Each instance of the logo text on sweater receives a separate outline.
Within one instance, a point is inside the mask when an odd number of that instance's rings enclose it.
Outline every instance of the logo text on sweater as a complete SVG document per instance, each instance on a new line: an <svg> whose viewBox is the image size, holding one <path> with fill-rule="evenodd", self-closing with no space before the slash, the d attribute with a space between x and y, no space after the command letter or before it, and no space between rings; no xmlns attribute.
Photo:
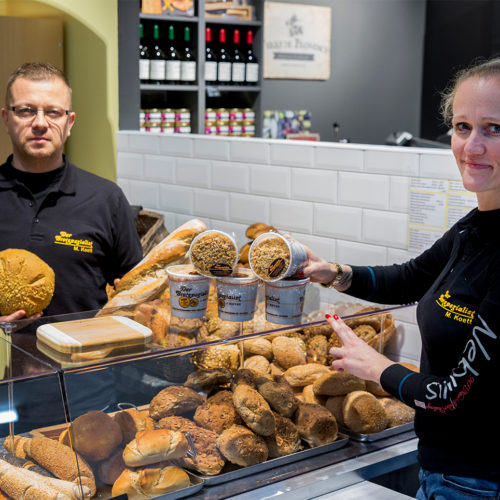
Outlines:
<svg viewBox="0 0 500 500"><path fill-rule="evenodd" d="M93 242L86 239L80 239L72 238L72 234L65 231L60 231L59 235L55 235L54 243L56 244L68 246L73 247L73 250L81 252L92 253L93 251Z"/></svg>
<svg viewBox="0 0 500 500"><path fill-rule="evenodd" d="M441 308L445 310L445 317L463 323L467 324L471 324L474 318L476 311L471 309L466 306L462 305L458 305L451 302L452 297L448 289L446 292L440 295L436 302Z"/></svg>

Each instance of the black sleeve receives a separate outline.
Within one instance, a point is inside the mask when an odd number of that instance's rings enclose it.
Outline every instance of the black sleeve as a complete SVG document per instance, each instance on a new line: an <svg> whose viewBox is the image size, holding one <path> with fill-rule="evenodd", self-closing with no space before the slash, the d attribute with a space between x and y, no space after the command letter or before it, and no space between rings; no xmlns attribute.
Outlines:
<svg viewBox="0 0 500 500"><path fill-rule="evenodd" d="M456 229L452 228L433 244L434 245L417 257L403 264L397 264L386 266L351 266L353 270L353 277L351 286L345 293L355 297L383 304L405 304L414 302L419 300L431 285L448 262L456 241Z"/></svg>
<svg viewBox="0 0 500 500"><path fill-rule="evenodd" d="M478 394L483 396L483 402L487 401L484 394L493 394L498 384L498 366L500 362L500 342L498 336L500 332L500 316L497 311L500 303L500 266L492 266L488 271L490 278L487 292L479 307L470 327L469 334L459 356L453 364L454 368L445 376L438 377L430 374L414 373L400 365L391 365L382 373L381 384L387 391L410 406L424 408L442 414L470 410L482 398Z"/></svg>
<svg viewBox="0 0 500 500"><path fill-rule="evenodd" d="M106 278L107 282L112 285L115 278L120 278L136 265L142 258L142 248L131 209L129 204L122 191L118 188L114 212L113 215L114 220L113 229L113 244L112 253L109 257L110 266Z"/></svg>

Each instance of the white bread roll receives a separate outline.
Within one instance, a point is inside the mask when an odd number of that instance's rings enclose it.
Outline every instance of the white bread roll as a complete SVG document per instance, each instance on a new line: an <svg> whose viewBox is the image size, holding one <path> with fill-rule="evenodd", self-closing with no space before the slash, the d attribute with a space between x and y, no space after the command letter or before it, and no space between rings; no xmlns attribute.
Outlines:
<svg viewBox="0 0 500 500"><path fill-rule="evenodd" d="M127 494L129 500L141 500L158 496L190 486L190 482L188 474L181 468L173 466L146 468L138 470L125 469L115 482L112 489L112 497L124 494Z"/></svg>
<svg viewBox="0 0 500 500"><path fill-rule="evenodd" d="M115 294L108 302L99 314L107 314L106 309L120 307L148 301L158 297L166 287L168 283L168 276L166 270L168 266L187 262L187 253L194 237L200 233L206 230L206 226L201 220L193 219L180 226L161 241L131 270L123 276L118 285Z"/></svg>
<svg viewBox="0 0 500 500"><path fill-rule="evenodd" d="M164 429L139 431L136 435L136 438L127 444L123 452L123 460L128 467L137 467L157 463L166 460L181 458L185 455L188 449L188 443L186 437L181 432Z"/></svg>

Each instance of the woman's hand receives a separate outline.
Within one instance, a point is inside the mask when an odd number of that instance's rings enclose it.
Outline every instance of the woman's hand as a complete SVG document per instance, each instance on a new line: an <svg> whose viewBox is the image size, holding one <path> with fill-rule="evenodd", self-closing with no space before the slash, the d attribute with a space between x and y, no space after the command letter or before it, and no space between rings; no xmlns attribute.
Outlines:
<svg viewBox="0 0 500 500"><path fill-rule="evenodd" d="M328 283L334 279L336 275L336 271L330 263L316 255L314 252L304 245L308 259L306 266L297 274L301 278L310 277L311 282Z"/></svg>
<svg viewBox="0 0 500 500"><path fill-rule="evenodd" d="M335 347L330 349L330 353L333 358L332 367L338 371L346 371L362 379L380 383L380 377L383 371L389 366L394 363L371 347L354 333L337 315L331 316L327 314L326 319L337 335L342 345L340 348Z"/></svg>

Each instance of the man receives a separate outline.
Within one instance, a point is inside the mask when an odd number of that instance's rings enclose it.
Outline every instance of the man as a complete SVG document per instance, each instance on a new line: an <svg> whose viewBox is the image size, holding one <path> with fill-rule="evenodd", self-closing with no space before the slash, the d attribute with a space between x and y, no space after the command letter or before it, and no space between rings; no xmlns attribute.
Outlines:
<svg viewBox="0 0 500 500"><path fill-rule="evenodd" d="M55 270L55 292L52 300L45 312L45 316L97 309L103 306L107 299L105 287L120 278L142 258L142 250L129 205L120 188L110 181L84 171L71 164L62 151L75 121L75 114L71 108L71 89L65 76L60 70L47 63L25 63L9 77L2 118L13 147L13 153L0 168L0 249L19 248L34 252ZM0 320L14 320L24 317L24 311L18 311Z"/></svg>
<svg viewBox="0 0 500 500"><path fill-rule="evenodd" d="M12 153L0 168L0 249L17 248L31 251L52 267L55 273L55 292L51 302L44 312L44 317L100 309L107 302L106 283L112 284L134 266L142 257L142 249L129 205L120 188L111 182L82 170L71 164L63 153L63 148L75 122L75 115L71 106L71 89L65 76L60 70L47 63L26 63L19 67L8 80L2 119L12 143ZM64 421L61 393L57 376L16 385L15 405L19 415L18 432L42 425L48 425ZM104 409L114 402L115 392L112 372L65 375L65 384L72 418L91 409ZM0 318L0 322L22 319L26 312L21 310ZM32 334L36 328L36 321L25 330Z"/></svg>

